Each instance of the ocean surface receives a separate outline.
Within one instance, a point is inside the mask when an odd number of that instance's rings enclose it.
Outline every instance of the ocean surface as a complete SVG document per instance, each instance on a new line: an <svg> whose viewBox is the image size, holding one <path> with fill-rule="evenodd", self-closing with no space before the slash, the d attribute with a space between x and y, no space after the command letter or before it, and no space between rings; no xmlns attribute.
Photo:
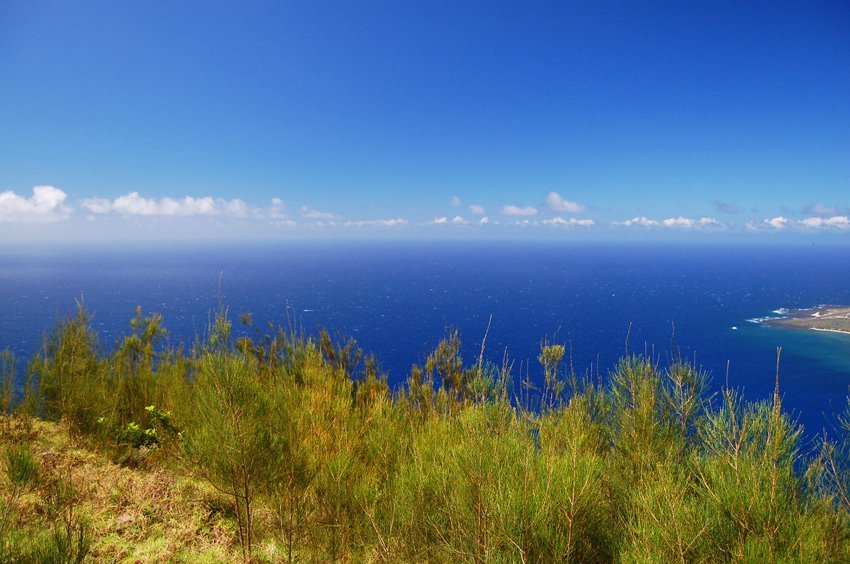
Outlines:
<svg viewBox="0 0 850 564"><path fill-rule="evenodd" d="M375 352L392 385L403 383L413 363L421 363L449 328L458 328L464 341L464 356L470 363L476 359L491 315L492 322L486 344L486 357L499 363L505 354L514 361L514 375L541 376L536 359L543 338L570 346L576 371L606 374L626 351L647 352L664 361L674 350L711 372L716 390L728 379L730 386L744 388L747 400L768 398L774 387L777 347L781 346L780 384L785 403L813 435L834 424L834 414L845 408L850 380L850 336L775 328L748 322L779 308L806 308L821 304L850 304L850 247L567 244L535 242L513 243L341 243L337 242L171 249L0 251L0 348L10 348L19 359L27 359L42 346L44 335L83 298L103 346L108 349L127 331L136 306L163 314L171 343L189 343L203 334L220 295L237 326L239 313L252 312L257 327L294 324L312 333L324 326L334 334L354 337L364 350Z"/></svg>

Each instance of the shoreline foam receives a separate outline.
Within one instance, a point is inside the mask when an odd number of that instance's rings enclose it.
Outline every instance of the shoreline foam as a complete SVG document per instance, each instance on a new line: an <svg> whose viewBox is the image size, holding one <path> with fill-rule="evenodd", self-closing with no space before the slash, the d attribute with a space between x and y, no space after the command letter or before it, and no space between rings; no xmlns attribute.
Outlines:
<svg viewBox="0 0 850 564"><path fill-rule="evenodd" d="M815 331L826 332L837 333L846 335L850 335L850 331L834 329L830 329L822 328L811 327L810 330Z"/></svg>

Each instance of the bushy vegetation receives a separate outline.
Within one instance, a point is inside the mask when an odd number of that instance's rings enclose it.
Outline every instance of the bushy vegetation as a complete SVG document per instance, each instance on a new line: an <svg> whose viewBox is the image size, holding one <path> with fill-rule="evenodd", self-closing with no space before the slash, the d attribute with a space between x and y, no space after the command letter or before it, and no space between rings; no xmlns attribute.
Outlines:
<svg viewBox="0 0 850 564"><path fill-rule="evenodd" d="M842 439L803 444L801 427L783 410L779 385L772 399L748 404L731 388L711 396L708 375L683 360L626 356L602 378L576 374L565 358L565 345L542 342L537 381L513 381L510 362L493 365L482 354L469 364L462 359L460 336L452 330L399 390L390 390L375 358L358 350L355 343L269 327L268 335L256 330L249 315L240 319L250 337L235 338L225 309L216 313L205 337L188 350L167 346L162 317L135 312L130 334L105 353L83 309L60 323L27 368L25 393L12 402L15 361L4 354L0 374L3 439L0 443L0 561L72 561L127 558L130 548L115 544L115 531L134 521L133 503L147 507L149 527L168 520L194 524L179 537L154 541L136 558L281 561L572 561L583 562L850 561L850 441ZM148 499L130 499L113 490L107 510L92 503L99 490L85 481L108 478L81 474L83 467L112 476L149 476L169 505L153 509ZM51 427L68 431L63 447L40 452ZM112 470L92 465L90 457L109 457ZM850 437L850 417L843 417L843 437ZM96 453L71 458L66 449Z"/></svg>

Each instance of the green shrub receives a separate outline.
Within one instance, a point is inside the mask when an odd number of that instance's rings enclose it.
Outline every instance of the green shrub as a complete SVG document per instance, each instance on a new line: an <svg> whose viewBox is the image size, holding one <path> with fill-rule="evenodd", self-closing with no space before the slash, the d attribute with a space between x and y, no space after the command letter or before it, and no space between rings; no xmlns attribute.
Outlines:
<svg viewBox="0 0 850 564"><path fill-rule="evenodd" d="M28 445L20 445L18 446L9 448L6 452L5 469L7 478L14 489L23 489L34 483L38 476L39 465L33 455Z"/></svg>
<svg viewBox="0 0 850 564"><path fill-rule="evenodd" d="M237 516L240 541L246 558L252 555L254 502L259 490L274 479L277 472L277 449L269 424L273 417L267 392L252 375L251 366L243 357L221 352L211 352L200 358L197 376L193 386L194 398L192 412L187 419L182 443L184 455L195 472L232 498Z"/></svg>
<svg viewBox="0 0 850 564"><path fill-rule="evenodd" d="M69 317L60 322L52 335L46 340L43 351L32 360L31 369L37 379L41 413L48 419L56 420L65 419L73 435L92 434L96 429L96 422L105 404L109 405L109 390L104 363L97 347L96 338L90 327L90 318L80 302L75 317Z"/></svg>
<svg viewBox="0 0 850 564"><path fill-rule="evenodd" d="M0 420L5 423L5 419L10 413L14 397L15 375L15 359L11 351L4 350L0 352Z"/></svg>

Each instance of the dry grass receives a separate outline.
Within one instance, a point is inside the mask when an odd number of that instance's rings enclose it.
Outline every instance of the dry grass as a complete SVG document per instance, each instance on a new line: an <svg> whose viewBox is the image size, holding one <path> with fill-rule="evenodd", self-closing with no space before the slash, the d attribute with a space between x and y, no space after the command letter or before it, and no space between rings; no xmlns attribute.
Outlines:
<svg viewBox="0 0 850 564"><path fill-rule="evenodd" d="M92 535L91 558L97 561L128 562L162 562L187 561L213 562L238 560L238 547L233 544L234 535L231 520L226 514L228 505L199 481L161 469L129 468L112 463L106 456L69 440L66 428L56 423L33 421L28 437L32 450L41 464L40 484L57 477L70 481L75 491L76 513L89 521ZM39 487L21 498L18 504L18 526L30 525L46 513L46 499ZM0 481L0 495L5 494L8 484ZM3 442L16 438L7 432Z"/></svg>

